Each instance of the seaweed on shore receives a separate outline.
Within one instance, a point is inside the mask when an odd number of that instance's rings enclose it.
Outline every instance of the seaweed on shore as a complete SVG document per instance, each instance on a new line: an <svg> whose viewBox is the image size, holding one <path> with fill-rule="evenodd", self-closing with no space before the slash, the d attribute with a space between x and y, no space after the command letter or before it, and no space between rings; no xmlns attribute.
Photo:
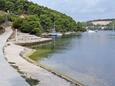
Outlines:
<svg viewBox="0 0 115 86"><path fill-rule="evenodd" d="M37 85L39 82L38 80L34 79L33 80L30 76L30 78L24 78L26 79L26 83L27 81L30 85L31 86Z"/></svg>
<svg viewBox="0 0 115 86"><path fill-rule="evenodd" d="M21 74L21 77L23 77L27 83L31 86L35 86L39 84L39 80L35 79L32 78L27 76L27 74L20 70L18 66L15 65L15 63L9 62L13 68L17 70L17 72Z"/></svg>

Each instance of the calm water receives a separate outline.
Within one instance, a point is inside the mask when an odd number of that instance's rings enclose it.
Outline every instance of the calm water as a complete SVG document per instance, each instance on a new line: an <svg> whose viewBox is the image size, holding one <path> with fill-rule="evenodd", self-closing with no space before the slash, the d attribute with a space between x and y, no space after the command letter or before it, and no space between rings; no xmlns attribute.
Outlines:
<svg viewBox="0 0 115 86"><path fill-rule="evenodd" d="M106 32L88 33L83 33L81 36L77 37L78 36L70 38L69 38L65 40L66 42L61 45L58 45L57 49L56 47L56 51L50 54L49 54L48 58L45 58L39 61L38 62L44 65L48 65L51 68L55 70L66 74L79 81L83 83L87 86L115 86L115 32L105 31Z"/></svg>

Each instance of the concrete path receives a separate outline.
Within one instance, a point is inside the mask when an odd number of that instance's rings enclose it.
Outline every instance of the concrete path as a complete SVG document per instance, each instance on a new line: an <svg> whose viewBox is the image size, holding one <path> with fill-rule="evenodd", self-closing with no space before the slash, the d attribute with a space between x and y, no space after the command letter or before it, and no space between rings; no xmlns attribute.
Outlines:
<svg viewBox="0 0 115 86"><path fill-rule="evenodd" d="M10 62L15 63L16 66L18 66L19 70L25 73L26 73L27 77L31 77L32 78L40 81L38 85L36 86L73 86L71 83L55 75L50 72L49 72L46 70L27 61L22 57L20 55L21 52L25 50L25 47L24 47L17 45L16 45L12 43L10 43L10 45L6 47L5 48L6 57L9 63ZM28 51L31 51L31 49L29 50L28 48ZM14 51L15 52L10 52L10 51Z"/></svg>
<svg viewBox="0 0 115 86"><path fill-rule="evenodd" d="M5 34L4 32L1 36L0 34L0 86L29 86L25 81L16 71L16 70L11 67L7 62L4 57L3 52L3 46L4 46L7 39L12 33L12 30L9 28L11 27L7 28L6 29ZM11 52L13 52L12 50Z"/></svg>

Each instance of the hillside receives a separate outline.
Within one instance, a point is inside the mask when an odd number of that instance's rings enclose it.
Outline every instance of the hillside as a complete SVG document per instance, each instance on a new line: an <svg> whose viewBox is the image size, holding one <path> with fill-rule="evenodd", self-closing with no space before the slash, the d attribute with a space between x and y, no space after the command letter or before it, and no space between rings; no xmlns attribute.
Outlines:
<svg viewBox="0 0 115 86"><path fill-rule="evenodd" d="M73 31L78 31L79 29L76 22L69 16L68 16L65 14L59 12L55 10L53 10L43 6L41 6L32 2L30 2L26 0L0 0L0 10L4 11L9 13L8 18L10 21L14 22L13 25L13 27L18 29L22 31L23 32L35 33L35 34L43 32L47 32L51 31L52 27L53 28L55 22L56 27L56 31L62 32ZM19 16L24 15L21 17Z"/></svg>

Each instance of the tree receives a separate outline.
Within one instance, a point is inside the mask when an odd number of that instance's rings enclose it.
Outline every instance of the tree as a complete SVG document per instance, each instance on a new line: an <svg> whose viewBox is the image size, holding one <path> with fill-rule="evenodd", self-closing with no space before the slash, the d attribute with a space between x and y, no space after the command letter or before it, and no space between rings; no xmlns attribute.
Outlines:
<svg viewBox="0 0 115 86"><path fill-rule="evenodd" d="M40 28L34 28L33 33L39 36L40 34L41 36L42 30Z"/></svg>
<svg viewBox="0 0 115 86"><path fill-rule="evenodd" d="M52 22L50 18L51 17L49 17L46 15L42 15L40 16L40 20L41 26L42 26L44 31L49 32L51 30L52 26Z"/></svg>
<svg viewBox="0 0 115 86"><path fill-rule="evenodd" d="M4 10L5 6L5 0L0 0L0 10Z"/></svg>
<svg viewBox="0 0 115 86"><path fill-rule="evenodd" d="M23 22L23 19L22 19L18 17L19 18L15 18L13 24L13 26L11 27L19 29L21 26Z"/></svg>
<svg viewBox="0 0 115 86"><path fill-rule="evenodd" d="M15 19L14 24L13 22L13 27L18 29L23 32L27 33L38 34L38 32L42 31L42 29L41 25L39 21L39 18L36 18L36 15L29 15L31 16L26 16L24 19L19 17ZM36 28L37 28L37 29L36 30Z"/></svg>
<svg viewBox="0 0 115 86"><path fill-rule="evenodd" d="M85 27L84 29L82 23L78 22L77 25L77 31L85 31Z"/></svg>
<svg viewBox="0 0 115 86"><path fill-rule="evenodd" d="M31 33L33 29L32 25L29 24L28 21L23 21L23 23L21 25L20 30L23 32L27 33Z"/></svg>
<svg viewBox="0 0 115 86"><path fill-rule="evenodd" d="M13 2L7 1L6 0L5 7L6 12L7 10L12 11L14 11L14 7L15 9Z"/></svg>

